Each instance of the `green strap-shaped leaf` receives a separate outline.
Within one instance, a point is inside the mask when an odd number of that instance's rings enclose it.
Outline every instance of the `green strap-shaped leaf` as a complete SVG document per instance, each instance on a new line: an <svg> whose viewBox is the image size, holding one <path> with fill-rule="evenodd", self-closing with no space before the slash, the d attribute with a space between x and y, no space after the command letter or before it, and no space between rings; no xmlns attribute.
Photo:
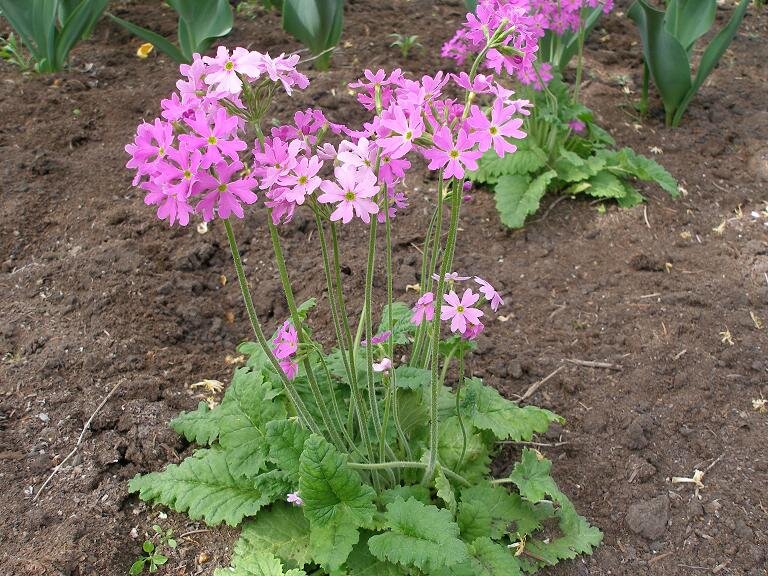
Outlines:
<svg viewBox="0 0 768 576"><path fill-rule="evenodd" d="M221 416L222 412L219 405L212 410L205 401L201 401L198 406L197 410L182 413L170 422L171 428L177 433L184 436L187 441L196 443L202 446L209 445L213 443L219 434L221 426Z"/></svg>
<svg viewBox="0 0 768 576"><path fill-rule="evenodd" d="M51 33L50 28L55 27L56 17L56 3L48 0L37 2L34 10L30 8L31 0L0 0L0 11L19 35L23 44L31 52L33 59L37 62L43 61L47 55L48 37ZM43 22L48 23L48 26L42 26Z"/></svg>
<svg viewBox="0 0 768 576"><path fill-rule="evenodd" d="M191 61L191 58L187 58L182 51L168 40L158 34L147 29L139 26L129 21L107 13L107 16L133 34L146 42L152 43L156 48L166 54L175 61L179 63L187 63Z"/></svg>
<svg viewBox="0 0 768 576"><path fill-rule="evenodd" d="M644 58L656 86L661 96L669 124L691 88L690 63L685 49L677 39L666 30L664 23L664 13L648 4L646 0L637 0L629 9L628 15L638 26L642 41Z"/></svg>
<svg viewBox="0 0 768 576"><path fill-rule="evenodd" d="M407 567L414 566L427 573L468 560L468 547L459 537L459 527L453 520L451 513L447 510L424 504L412 498L406 501L399 499L388 505L386 514L387 524L390 530L372 537L368 541L370 551L378 559Z"/></svg>
<svg viewBox="0 0 768 576"><path fill-rule="evenodd" d="M347 458L319 435L313 434L305 442L299 465L299 492L304 502L303 508L305 516L309 519L313 526L325 526L342 517L349 523L354 523L356 527L369 525L376 509L373 503L375 493L371 487L363 484L359 474L347 467Z"/></svg>
<svg viewBox="0 0 768 576"><path fill-rule="evenodd" d="M511 228L518 228L522 227L527 217L538 210L540 201L547 191L547 187L557 174L554 170L548 170L531 181L525 176L509 175L500 177L494 188L496 207L499 212L502 223Z"/></svg>
<svg viewBox="0 0 768 576"><path fill-rule="evenodd" d="M229 34L233 25L232 7L228 0L168 0L168 4L179 14L178 35L179 45L186 58L190 61L195 52L201 53L207 50L215 39Z"/></svg>
<svg viewBox="0 0 768 576"><path fill-rule="evenodd" d="M231 526L237 526L244 517L256 514L262 507L281 495L282 483L263 482L261 486L255 481L233 474L225 452L219 449L205 449L198 451L178 465L169 465L164 471L136 477L131 480L129 486L131 492L139 492L140 499L161 503L179 512L187 512L192 520L204 519L207 524L214 525L224 522Z"/></svg>
<svg viewBox="0 0 768 576"><path fill-rule="evenodd" d="M334 46L338 43L342 32L344 0L283 0L283 29L295 37L311 50L313 54L317 55ZM325 70L330 62L330 52L317 60L317 67Z"/></svg>
<svg viewBox="0 0 768 576"><path fill-rule="evenodd" d="M64 21L57 39L56 54L56 59L57 67L62 67L66 62L70 52L74 45L86 35L91 30L106 8L109 0L82 0L78 6L72 11Z"/></svg>
<svg viewBox="0 0 768 576"><path fill-rule="evenodd" d="M263 550L279 558L287 565L291 567L302 567L310 562L310 530L309 523L300 508L281 503L275 503L267 510L261 511L255 518L244 523L241 535L241 540L248 549Z"/></svg>
<svg viewBox="0 0 768 576"><path fill-rule="evenodd" d="M264 466L270 450L266 438L266 424L272 420L283 419L286 415L284 405L274 399L280 393L273 389L270 383L265 381L260 371L240 367L235 372L231 385L227 390L221 405L221 427L219 442L228 451L234 474L254 477Z"/></svg>
<svg viewBox="0 0 768 576"><path fill-rule="evenodd" d="M741 0L728 23L713 39L705 50L699 62L697 72L690 89L680 104L672 121L672 126L677 126L680 122L683 114L708 76L712 72L732 41L744 16L749 5L749 0Z"/></svg>
<svg viewBox="0 0 768 576"><path fill-rule="evenodd" d="M693 44L710 29L715 20L717 5L716 0L669 0L666 11L665 22L665 27L668 32L677 39L686 51L690 54Z"/></svg>

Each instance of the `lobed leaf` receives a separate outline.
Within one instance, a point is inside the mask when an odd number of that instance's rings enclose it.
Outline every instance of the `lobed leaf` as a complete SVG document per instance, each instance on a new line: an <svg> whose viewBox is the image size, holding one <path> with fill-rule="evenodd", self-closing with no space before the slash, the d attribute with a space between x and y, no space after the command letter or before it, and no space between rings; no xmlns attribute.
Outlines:
<svg viewBox="0 0 768 576"><path fill-rule="evenodd" d="M358 527L352 518L349 522L343 514L328 524L321 526L313 526L310 533L310 548L313 560L329 572L333 572L340 569L347 559L354 546L358 543L360 536Z"/></svg>
<svg viewBox="0 0 768 576"><path fill-rule="evenodd" d="M495 185L495 197L496 207L500 214L501 221L510 228L517 228L522 227L528 215L535 213L538 209L541 198L546 194L548 184L558 175L555 171L550 170L541 174L531 181L526 176L502 176Z"/></svg>
<svg viewBox="0 0 768 576"><path fill-rule="evenodd" d="M211 409L206 402L201 401L198 406L197 410L189 412L183 412L169 423L172 429L177 433L185 437L187 441L196 443L201 446L210 445L215 441L219 434L221 426L221 416L222 412L220 406Z"/></svg>
<svg viewBox="0 0 768 576"><path fill-rule="evenodd" d="M467 541L472 541L478 538L487 537L497 540L502 538L509 530L510 525L514 525L514 532L521 534L530 534L539 527L541 519L549 515L546 510L538 510L531 503L524 501L517 493L511 493L504 487L485 482L462 490L460 503L458 508L457 521L461 530L462 537Z"/></svg>
<svg viewBox="0 0 768 576"><path fill-rule="evenodd" d="M467 177L475 182L486 183L495 183L502 177L508 175L524 175L536 172L544 167L547 161L547 154L540 148L531 143L521 142L516 152L499 157L493 149L489 150L480 158L478 170L469 173Z"/></svg>
<svg viewBox="0 0 768 576"><path fill-rule="evenodd" d="M306 576L305 571L298 569L292 569L285 572L281 560L268 551L258 549L250 545L242 536L236 543L230 568L219 568L214 571L214 576Z"/></svg>
<svg viewBox="0 0 768 576"><path fill-rule="evenodd" d="M268 458L282 470L297 478L299 473L299 462L304 444L310 433L300 425L296 419L287 419L283 420L274 420L267 423L265 427L266 433L266 442L268 446Z"/></svg>
<svg viewBox="0 0 768 576"><path fill-rule="evenodd" d="M429 385L431 381L431 371L425 368L411 367L404 364L399 366L394 370L395 378L398 387L413 390L421 390Z"/></svg>
<svg viewBox="0 0 768 576"><path fill-rule="evenodd" d="M248 549L265 551L279 558L288 565L301 567L310 562L310 528L309 524L300 508L281 503L274 504L267 510L260 512L256 518L245 523L242 530L241 541Z"/></svg>
<svg viewBox="0 0 768 576"><path fill-rule="evenodd" d="M517 487L521 496L534 503L545 499L549 495L554 501L560 502L565 497L559 489L550 474L552 463L535 450L523 448L521 460L516 463L510 478Z"/></svg>

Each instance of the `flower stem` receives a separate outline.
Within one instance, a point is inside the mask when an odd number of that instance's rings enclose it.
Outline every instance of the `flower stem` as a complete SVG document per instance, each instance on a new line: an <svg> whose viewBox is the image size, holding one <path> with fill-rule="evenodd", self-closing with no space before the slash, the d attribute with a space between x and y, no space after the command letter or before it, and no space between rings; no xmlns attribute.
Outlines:
<svg viewBox="0 0 768 576"><path fill-rule="evenodd" d="M462 435L462 448L460 456L456 465L456 469L461 469L466 453L468 441L467 431L461 413L461 393L464 377L464 351L460 349L458 358L459 370L459 374L456 391L456 402L455 406L457 418L459 423Z"/></svg>
<svg viewBox="0 0 768 576"><path fill-rule="evenodd" d="M578 105L583 71L583 59L586 30L585 24L581 18L580 20L578 39L578 48L577 65L573 99L576 104Z"/></svg>
<svg viewBox="0 0 768 576"><path fill-rule="evenodd" d="M351 462L346 465L352 469L369 470L400 468L410 468L423 469L428 468L428 464L424 462L408 461L392 461L390 462L370 464ZM456 481L462 485L468 487L472 485L467 479L447 468L442 469L446 476Z"/></svg>
<svg viewBox="0 0 768 576"><path fill-rule="evenodd" d="M371 411L374 429L381 442L383 442L382 427L381 417L379 413L374 382L373 361L372 350L373 346L371 342L373 336L372 329L372 287L375 261L376 243L377 220L375 218L371 220L369 236L369 247L367 261L365 287L365 299L363 313L363 317L367 346L366 352L367 366L367 378L369 401L369 407Z"/></svg>
<svg viewBox="0 0 768 576"><path fill-rule="evenodd" d="M314 433L322 435L321 430L309 412L294 386L286 376L272 350L264 334L257 316L245 275L241 258L232 227L229 220L225 219L224 224L240 287L250 322L254 333L260 346L280 378L290 401L293 405L301 422Z"/></svg>

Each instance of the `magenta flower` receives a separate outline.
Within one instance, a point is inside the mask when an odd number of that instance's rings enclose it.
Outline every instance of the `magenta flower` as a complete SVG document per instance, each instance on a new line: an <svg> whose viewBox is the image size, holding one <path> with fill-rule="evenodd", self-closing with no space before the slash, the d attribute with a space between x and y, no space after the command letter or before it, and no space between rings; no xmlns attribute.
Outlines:
<svg viewBox="0 0 768 576"><path fill-rule="evenodd" d="M294 86L304 89L309 85L309 81L307 77L296 70L296 66L301 58L298 54L287 56L283 53L273 59L267 54L262 54L261 57L263 70L273 82L281 82L287 94L291 95Z"/></svg>
<svg viewBox="0 0 768 576"><path fill-rule="evenodd" d="M181 149L172 148L168 150L168 159L173 161L163 162L158 165L159 173L157 177L159 179L165 180L172 184L178 191L185 198L191 195L193 186L199 179L199 174L201 170L202 155L198 149L190 150L182 146Z"/></svg>
<svg viewBox="0 0 768 576"><path fill-rule="evenodd" d="M586 124L579 119L574 119L568 122L569 128L575 133L581 135L585 134L586 130Z"/></svg>
<svg viewBox="0 0 768 576"><path fill-rule="evenodd" d="M215 58L206 56L201 59L206 66L204 81L215 90L238 95L242 89L242 82L237 73L247 76L250 80L255 80L262 74L261 55L257 52L251 52L241 47L235 48L231 56L225 47L219 45Z"/></svg>
<svg viewBox="0 0 768 576"><path fill-rule="evenodd" d="M289 503L295 506L302 506L304 503L303 499L300 497L298 492L288 493L286 500Z"/></svg>
<svg viewBox="0 0 768 576"><path fill-rule="evenodd" d="M204 152L202 166L206 168L220 162L225 156L234 162L239 160L239 152L248 148L245 142L236 137L239 122L239 118L229 115L224 108L217 108L215 115L207 116L201 112L197 113L194 118L187 119L187 123L194 132L187 134L182 134L178 139L190 148L205 148Z"/></svg>
<svg viewBox="0 0 768 576"><path fill-rule="evenodd" d="M462 339L467 340L475 340L484 329L482 322L478 322L478 324L472 325L468 325L466 330L461 334Z"/></svg>
<svg viewBox="0 0 768 576"><path fill-rule="evenodd" d="M504 304L504 303L499 293L494 289L492 285L483 279L475 275L474 280L480 286L479 290L490 304L493 311L496 312L500 306Z"/></svg>
<svg viewBox="0 0 768 576"><path fill-rule="evenodd" d="M134 142L125 146L125 150L131 157L125 167L138 170L133 182L134 187L140 182L142 176L149 174L154 171L155 165L164 158L174 142L173 127L169 122L165 122L156 118L153 124L144 122L138 126Z"/></svg>
<svg viewBox="0 0 768 576"><path fill-rule="evenodd" d="M434 294L431 292L427 292L418 299L413 309L413 314L410 321L415 325L419 325L425 321L431 321L434 316Z"/></svg>
<svg viewBox="0 0 768 576"><path fill-rule="evenodd" d="M243 169L243 164L238 161L231 164L221 162L215 165L215 175L207 172L201 175L199 180L194 186L195 193L204 194L197 206L197 211L201 213L205 221L211 221L216 212L220 218L226 219L232 214L239 218L244 218L244 212L240 202L251 204L256 202L257 196L253 191L256 185L252 177L240 178L237 173Z"/></svg>
<svg viewBox="0 0 768 576"><path fill-rule="evenodd" d="M279 138L266 139L263 152L259 151L258 142L253 152L254 160L254 173L261 178L260 189L267 189L273 186L292 169L296 166L296 158L302 148L303 144L300 140L295 140L288 143Z"/></svg>
<svg viewBox="0 0 768 576"><path fill-rule="evenodd" d="M386 341L391 337L392 333L389 329L371 337L371 344L374 345L380 344ZM361 346L367 346L368 342L364 338L361 342Z"/></svg>
<svg viewBox="0 0 768 576"><path fill-rule="evenodd" d="M480 151L485 152L492 146L499 157L503 157L505 153L514 153L518 148L506 139L513 138L520 139L525 138L526 133L519 129L523 123L522 119L512 117L515 111L515 106L504 106L503 100L499 98L493 104L490 121L484 112L477 106L472 106L471 116L466 123L474 130L469 137L473 142L477 143Z"/></svg>
<svg viewBox="0 0 768 576"><path fill-rule="evenodd" d="M378 188L375 176L371 170L365 169L358 170L342 166L336 168L334 172L336 181L324 180L320 186L323 193L316 199L321 203L333 203L338 202L336 208L329 218L333 221L342 220L343 223L349 223L355 214L366 224L370 222L370 215L378 213L379 207L375 201L371 200L378 192Z"/></svg>
<svg viewBox="0 0 768 576"><path fill-rule="evenodd" d="M291 356L297 352L298 348L298 338L296 329L289 321L285 321L273 339L273 343L275 347L273 350L275 357L282 360Z"/></svg>
<svg viewBox="0 0 768 576"><path fill-rule="evenodd" d="M442 126L434 135L434 147L426 150L423 155L430 161L429 170L444 168L444 179L449 179L453 177L460 179L464 177L465 169L474 170L478 168L477 161L483 153L473 149L473 144L464 129L460 129L455 144L450 130L447 126Z"/></svg>
<svg viewBox="0 0 768 576"><path fill-rule="evenodd" d="M298 372L298 363L291 359L287 358L279 361L279 365L288 380L293 380L297 376Z"/></svg>
<svg viewBox="0 0 768 576"><path fill-rule="evenodd" d="M194 211L193 207L188 204L187 197L178 187L159 180L152 180L142 184L141 187L149 192L145 195L144 202L147 205L157 205L157 217L161 220L168 220L170 226L174 225L177 220L181 226L186 226L189 222L190 218L190 214Z"/></svg>
<svg viewBox="0 0 768 576"><path fill-rule="evenodd" d="M380 362L376 363L376 362L372 363L373 372L384 373L384 375L388 375L393 365L391 360L385 357Z"/></svg>
<svg viewBox="0 0 768 576"><path fill-rule="evenodd" d="M406 111L402 107L396 106L392 111L392 118L383 120L381 124L383 128L387 129L391 132L389 136L382 138L377 141L378 145L382 148L382 152L390 157L395 159L403 157L412 149L414 140L420 137L424 130L424 125L419 112L414 108Z"/></svg>
<svg viewBox="0 0 768 576"><path fill-rule="evenodd" d="M480 295L475 293L470 289L466 289L461 298L454 291L450 291L448 294L444 295L444 300L447 304L441 305L441 320L451 320L450 330L460 334L466 332L469 325L477 325L480 321L480 317L484 315L481 310L472 307L479 299Z"/></svg>
<svg viewBox="0 0 768 576"><path fill-rule="evenodd" d="M285 200L301 205L304 203L305 198L319 188L323 180L317 175L323 164L317 156L312 156L308 158L305 157L300 159L289 173L278 180L279 184L288 188L284 195Z"/></svg>

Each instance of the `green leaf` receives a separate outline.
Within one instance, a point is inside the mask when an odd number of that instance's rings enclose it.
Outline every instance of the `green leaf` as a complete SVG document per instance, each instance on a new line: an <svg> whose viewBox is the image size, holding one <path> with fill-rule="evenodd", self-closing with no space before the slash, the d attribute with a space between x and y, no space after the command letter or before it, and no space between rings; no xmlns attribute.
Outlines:
<svg viewBox="0 0 768 576"><path fill-rule="evenodd" d="M598 173L605 165L605 159L598 156L591 156L584 158L573 152L561 148L553 168L557 173L557 178L566 182L576 182L584 180Z"/></svg>
<svg viewBox="0 0 768 576"><path fill-rule="evenodd" d="M521 459L515 466L510 478L518 488L520 495L534 503L545 499L549 495L553 500L560 502L565 497L559 489L550 474L552 462L543 457L535 450L524 448Z"/></svg>
<svg viewBox="0 0 768 576"><path fill-rule="evenodd" d="M398 499L387 506L386 519L390 530L370 538L368 543L371 553L380 560L404 566L414 566L426 572L457 564L468 559L468 547L459 537L459 527L453 520L451 513L447 510L424 504L412 498L406 501Z"/></svg>
<svg viewBox="0 0 768 576"><path fill-rule="evenodd" d="M241 535L241 540L247 549L262 550L279 558L290 566L302 567L310 562L310 529L309 524L300 508L281 503L272 505L268 510L260 512L256 518L245 523Z"/></svg>
<svg viewBox="0 0 768 576"><path fill-rule="evenodd" d="M471 557L472 574L475 576L516 576L521 574L520 564L512 553L507 547L494 542L488 538L479 538L472 542L469 548Z"/></svg>
<svg viewBox="0 0 768 576"><path fill-rule="evenodd" d="M295 37L311 50L314 55L318 55L337 44L340 38L342 30L344 5L343 0L283 0L283 29ZM330 53L326 53L316 61L316 66L320 69L326 69L330 62Z"/></svg>
<svg viewBox="0 0 768 576"><path fill-rule="evenodd" d="M514 523L516 532L523 534L529 534L539 527L541 515L531 503L523 501L519 495L508 491L505 487L494 485L485 482L462 490L457 519L464 540L469 541L488 536L493 539L501 539L508 530L509 526Z"/></svg>
<svg viewBox="0 0 768 576"><path fill-rule="evenodd" d="M375 493L371 487L362 483L359 474L346 466L347 458L321 436L313 434L305 442L299 465L299 491L304 502L303 509L305 515L313 525L325 526L342 517L358 526L364 526L370 523L376 509L373 503Z"/></svg>
<svg viewBox="0 0 768 576"><path fill-rule="evenodd" d="M82 0L66 19L63 24L57 39L55 59L58 68L64 65L68 59L71 50L77 42L83 38L93 27L105 10L109 0Z"/></svg>
<svg viewBox="0 0 768 576"><path fill-rule="evenodd" d="M259 549L249 545L250 544L242 537L236 544L230 568L219 568L214 571L214 576L307 576L303 570L294 569L285 573L281 560L268 551Z"/></svg>
<svg viewBox="0 0 768 576"><path fill-rule="evenodd" d="M411 367L403 364L394 369L394 373L397 386L400 388L415 390L420 390L429 385L431 381L431 371L427 369L415 367Z"/></svg>
<svg viewBox="0 0 768 576"><path fill-rule="evenodd" d="M487 446L480 434L474 432L469 424L465 422L467 437L466 451L464 451L464 438L458 418L452 417L441 422L438 441L439 461L446 467L459 473L469 480L479 479L488 474L490 459ZM462 460L462 451L465 452Z"/></svg>
<svg viewBox="0 0 768 576"><path fill-rule="evenodd" d="M465 385L462 389L459 409L463 417L477 429L490 431L499 440L530 441L534 434L546 432L552 422L563 422L562 418L550 411L532 406L521 407L514 403L504 398L494 389L483 384L482 380L478 378L470 378L465 380ZM447 411L456 410L454 405L445 405L440 408Z"/></svg>
<svg viewBox="0 0 768 576"><path fill-rule="evenodd" d="M136 560L131 566L129 573L131 576L135 576L140 574L143 572L146 559L142 558Z"/></svg>
<svg viewBox="0 0 768 576"><path fill-rule="evenodd" d="M734 11L727 25L714 37L705 50L700 60L696 74L689 91L679 106L672 121L672 126L677 126L680 122L683 114L708 76L714 69L732 41L749 5L749 0L741 0L739 4Z"/></svg>
<svg viewBox="0 0 768 576"><path fill-rule="evenodd" d="M269 451L266 435L266 424L271 421L285 418L285 409L282 403L273 399L280 393L273 389L270 383L265 381L260 371L256 371L246 368L238 368L220 406L221 428L219 438L220 445L228 451L228 458L235 474L252 477L264 468Z"/></svg>
<svg viewBox="0 0 768 576"><path fill-rule="evenodd" d="M592 177L587 181L590 186L583 191L592 196L599 198L607 198L620 199L626 196L629 186L616 176L608 171L604 170Z"/></svg>
<svg viewBox="0 0 768 576"><path fill-rule="evenodd" d="M186 58L191 61L193 53L206 51L210 46L213 39L227 35L231 31L233 23L232 9L228 0L167 0L168 4L179 14L178 34L179 44Z"/></svg>
<svg viewBox="0 0 768 576"><path fill-rule="evenodd" d="M389 325L389 304L384 306L381 317L382 319L379 325L377 333L381 333L387 330L391 330L394 344L406 344L410 341L410 337L415 334L417 328L411 321L412 312L410 307L402 302L393 302L392 307L392 326Z"/></svg>
<svg viewBox="0 0 768 576"><path fill-rule="evenodd" d="M710 29L715 20L717 5L716 0L668 0L664 24L667 31L678 40L685 50L690 54L693 44Z"/></svg>
<svg viewBox="0 0 768 576"><path fill-rule="evenodd" d="M321 526L313 526L310 535L310 547L313 559L329 572L333 572L339 569L346 561L353 548L358 542L360 537L358 527L354 520L348 521L344 513L328 524Z"/></svg>
<svg viewBox="0 0 768 576"><path fill-rule="evenodd" d="M187 58L178 48L165 38L156 33L107 12L107 16L133 34L146 42L152 43L156 48L166 54L175 61L179 63L186 63L191 61L191 58Z"/></svg>
<svg viewBox="0 0 768 576"><path fill-rule="evenodd" d="M562 496L560 503L560 507L554 514L559 520L558 527L562 535L556 538L551 538L546 541L531 539L526 544L526 549L535 557L541 558L549 564L553 565L562 560L575 558L578 554L591 554L594 548L598 546L602 539L602 534L599 529L590 525L583 517L578 514L572 504L566 497ZM539 563L542 567L545 563Z"/></svg>
<svg viewBox="0 0 768 576"><path fill-rule="evenodd" d="M545 195L548 185L558 174L551 170L541 174L530 182L527 177L519 176L502 176L495 185L495 195L496 207L500 214L501 220L505 225L511 228L517 228L522 227L528 215L535 213L538 209L541 198Z"/></svg>
<svg viewBox="0 0 768 576"><path fill-rule="evenodd" d="M288 419L284 420L274 420L266 424L266 441L269 447L268 457L270 461L274 463L282 470L293 476L298 476L299 470L299 461L305 441L310 435L309 431L301 427L296 419Z"/></svg>
<svg viewBox="0 0 768 576"><path fill-rule="evenodd" d="M363 531L359 543L354 547L347 560L347 570L350 576L404 576L405 572L396 565L378 559L371 554L368 547L368 540L371 535L371 532Z"/></svg>
<svg viewBox="0 0 768 576"><path fill-rule="evenodd" d="M686 50L676 38L666 30L664 23L664 12L652 7L644 0L636 0L629 10L628 15L637 25L642 39L644 59L664 104L668 123L681 105L692 87L690 65Z"/></svg>
<svg viewBox="0 0 768 576"><path fill-rule="evenodd" d="M379 494L379 501L384 507L399 498L403 500L407 500L413 498L425 504L431 504L430 490L427 487L420 484L415 485L399 486L385 490Z"/></svg>
<svg viewBox="0 0 768 576"><path fill-rule="evenodd" d="M486 183L495 183L504 175L524 175L536 172L544 167L547 161L547 154L541 149L524 141L519 143L519 147L516 152L499 157L493 149L486 151L479 161L478 171L470 172L467 177L475 182Z"/></svg>
<svg viewBox="0 0 768 576"><path fill-rule="evenodd" d="M623 170L627 172L636 178L643 181L654 182L676 199L679 195L678 184L674 177L662 166L655 161L649 158L634 152L631 148L625 147L618 151L607 156L609 166L608 169L611 170L610 164L614 162Z"/></svg>
<svg viewBox="0 0 768 576"><path fill-rule="evenodd" d="M184 436L187 441L196 443L202 446L212 444L218 436L221 425L221 410L219 406L211 410L206 402L201 401L198 406L197 410L189 412L184 412L172 420L170 423L171 428L177 433Z"/></svg>
<svg viewBox="0 0 768 576"><path fill-rule="evenodd" d="M457 504L455 495L451 485L444 473L440 464L437 463L435 470L434 482L437 496L445 503L448 510L453 514L455 514L457 509Z"/></svg>
<svg viewBox="0 0 768 576"><path fill-rule="evenodd" d="M187 512L192 520L204 519L207 524L214 525L224 522L231 526L235 526L241 522L244 517L254 515L265 505L273 501L279 494L274 492L272 486L266 485L267 490L260 489L256 481L233 474L225 451L218 449L202 449L178 465L170 465L163 471L135 477L129 482L130 492L138 492L142 500L161 503L179 512Z"/></svg>

